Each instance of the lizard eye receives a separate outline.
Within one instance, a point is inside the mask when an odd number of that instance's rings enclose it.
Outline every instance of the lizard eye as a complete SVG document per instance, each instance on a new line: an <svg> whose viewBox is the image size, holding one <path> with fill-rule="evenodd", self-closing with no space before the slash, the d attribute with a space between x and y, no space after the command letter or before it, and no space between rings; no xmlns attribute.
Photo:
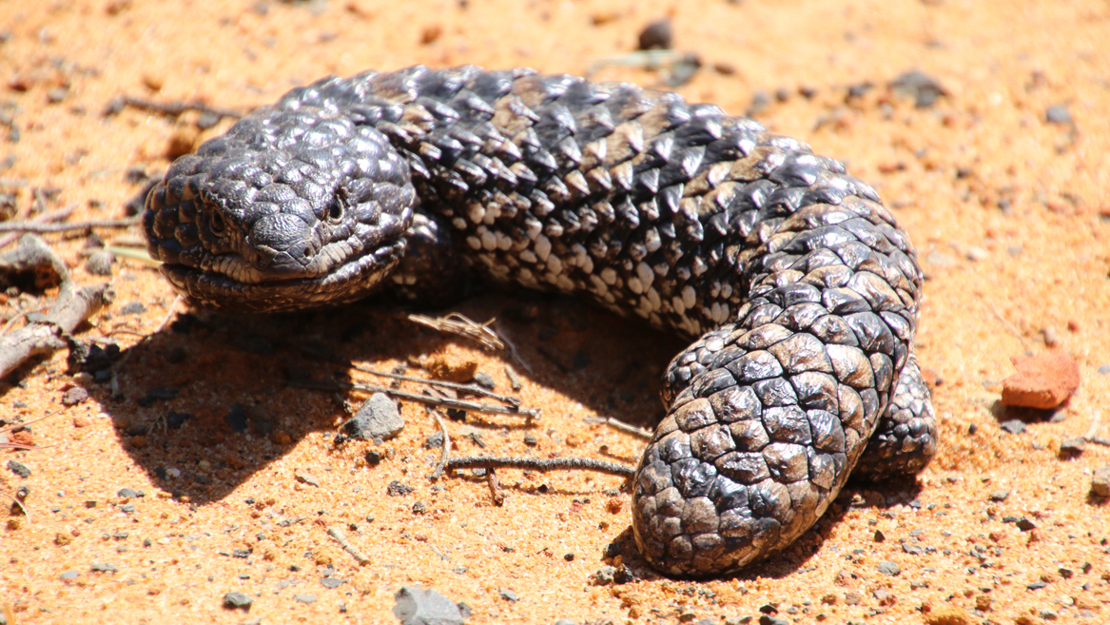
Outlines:
<svg viewBox="0 0 1110 625"><path fill-rule="evenodd" d="M339 223L344 217L346 212L343 203L337 199L329 208L328 218L331 223Z"/></svg>
<svg viewBox="0 0 1110 625"><path fill-rule="evenodd" d="M209 228L212 234L218 236L224 235L227 231L227 224L225 219L219 211L210 213L209 218Z"/></svg>

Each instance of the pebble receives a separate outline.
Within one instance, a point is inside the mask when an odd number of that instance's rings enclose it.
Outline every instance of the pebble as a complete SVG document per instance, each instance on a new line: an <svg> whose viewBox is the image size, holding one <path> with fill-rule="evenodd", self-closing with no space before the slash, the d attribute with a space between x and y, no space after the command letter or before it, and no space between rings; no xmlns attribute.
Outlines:
<svg viewBox="0 0 1110 625"><path fill-rule="evenodd" d="M463 625L464 617L459 606L443 595L433 590L416 587L404 586L395 595L395 605L392 612L400 621L402 625Z"/></svg>
<svg viewBox="0 0 1110 625"><path fill-rule="evenodd" d="M759 620L760 625L790 625L789 621L783 618L773 617L769 615L762 615Z"/></svg>
<svg viewBox="0 0 1110 625"><path fill-rule="evenodd" d="M520 600L519 595L514 591L510 589L499 589L499 594L501 599L512 602L516 602Z"/></svg>
<svg viewBox="0 0 1110 625"><path fill-rule="evenodd" d="M130 488L122 488L117 492L117 496L123 498L135 498L143 496L141 493Z"/></svg>
<svg viewBox="0 0 1110 625"><path fill-rule="evenodd" d="M294 473L295 478L299 481L313 486L320 487L321 485L319 479L307 471L302 469L297 469Z"/></svg>
<svg viewBox="0 0 1110 625"><path fill-rule="evenodd" d="M899 575L901 571L897 564L892 561L884 560L877 565L877 570L881 573L888 576L895 576Z"/></svg>
<svg viewBox="0 0 1110 625"><path fill-rule="evenodd" d="M114 255L106 249L95 250L86 260L85 265L85 270L92 275L97 275L106 276L111 275L111 266L114 261Z"/></svg>
<svg viewBox="0 0 1110 625"><path fill-rule="evenodd" d="M1004 420L1000 425L1001 429L1006 432L1012 434L1021 434L1025 432L1026 428L1025 423L1018 419Z"/></svg>
<svg viewBox="0 0 1110 625"><path fill-rule="evenodd" d="M1110 466L1098 468L1093 472L1090 490L1091 494L1097 497L1104 498L1110 498Z"/></svg>
<svg viewBox="0 0 1110 625"><path fill-rule="evenodd" d="M947 95L946 91L936 78L917 70L904 72L889 83L889 87L897 93L913 97L917 108L927 108L933 106L940 96Z"/></svg>
<svg viewBox="0 0 1110 625"><path fill-rule="evenodd" d="M1059 104L1047 107L1045 114L1045 119L1047 123L1062 124L1071 124L1073 120L1067 105L1063 104Z"/></svg>
<svg viewBox="0 0 1110 625"><path fill-rule="evenodd" d="M989 496L991 501L1000 502L1004 501L1010 496L1010 491L1006 489L1000 489L991 492Z"/></svg>
<svg viewBox="0 0 1110 625"><path fill-rule="evenodd" d="M31 469L25 465L15 460L9 460L7 464L8 469L12 471L15 474L23 478L28 478L32 473Z"/></svg>
<svg viewBox="0 0 1110 625"><path fill-rule="evenodd" d="M442 447L444 443L444 434L440 431L435 431L426 438L423 444L425 449L437 449Z"/></svg>
<svg viewBox="0 0 1110 625"><path fill-rule="evenodd" d="M1078 387L1080 382L1078 364L1070 355L1060 352L1050 352L1031 357L1019 356L1010 357L1018 372L1004 380L1001 401L1003 405L1043 409L1055 408L1067 400Z"/></svg>
<svg viewBox="0 0 1110 625"><path fill-rule="evenodd" d="M95 562L90 565L90 569L94 571L103 572L117 572L120 570L118 566L114 564L109 562L101 563L95 563Z"/></svg>
<svg viewBox="0 0 1110 625"><path fill-rule="evenodd" d="M479 371L474 374L474 382L481 387L491 391L496 389L496 383L492 376L487 373Z"/></svg>
<svg viewBox="0 0 1110 625"><path fill-rule="evenodd" d="M669 18L663 18L650 23L640 32L638 39L638 50L669 49L673 49L673 28Z"/></svg>
<svg viewBox="0 0 1110 625"><path fill-rule="evenodd" d="M387 487L387 494L390 496L404 496L414 492L414 488L408 485L393 479Z"/></svg>
<svg viewBox="0 0 1110 625"><path fill-rule="evenodd" d="M144 313L146 309L145 305L138 301L132 301L121 308L118 314L125 315L138 315Z"/></svg>
<svg viewBox="0 0 1110 625"><path fill-rule="evenodd" d="M89 392L83 387L78 386L71 388L64 393L61 400L64 406L73 406L83 402L89 398Z"/></svg>
<svg viewBox="0 0 1110 625"><path fill-rule="evenodd" d="M333 589L337 588L349 580L339 578L329 577L324 577L319 580L322 586L328 589Z"/></svg>
<svg viewBox="0 0 1110 625"><path fill-rule="evenodd" d="M534 433L528 432L524 437L524 444L530 447L535 447L539 443L538 439Z"/></svg>
<svg viewBox="0 0 1110 625"><path fill-rule="evenodd" d="M223 598L223 602L225 606L235 609L249 610L254 600L248 595L244 593L235 591L226 593Z"/></svg>
<svg viewBox="0 0 1110 625"><path fill-rule="evenodd" d="M1060 449L1060 455L1064 457L1070 457L1079 455L1086 449L1086 441L1082 438L1071 438L1062 441Z"/></svg>
<svg viewBox="0 0 1110 625"><path fill-rule="evenodd" d="M318 598L315 594L305 593L299 593L293 595L293 599L298 602L302 603L309 604L316 602Z"/></svg>
<svg viewBox="0 0 1110 625"><path fill-rule="evenodd" d="M396 404L389 396L383 393L375 393L363 403L353 418L343 424L342 428L344 433L352 438L363 440L386 439L394 437L404 428L405 422L401 416Z"/></svg>
<svg viewBox="0 0 1110 625"><path fill-rule="evenodd" d="M231 404L227 414L224 418L225 423L230 427L233 432L238 433L245 433L248 428L248 420L246 407L240 403L236 402Z"/></svg>
<svg viewBox="0 0 1110 625"><path fill-rule="evenodd" d="M60 575L60 579L65 580L71 580L75 579L79 577L79 572L75 570L67 570Z"/></svg>

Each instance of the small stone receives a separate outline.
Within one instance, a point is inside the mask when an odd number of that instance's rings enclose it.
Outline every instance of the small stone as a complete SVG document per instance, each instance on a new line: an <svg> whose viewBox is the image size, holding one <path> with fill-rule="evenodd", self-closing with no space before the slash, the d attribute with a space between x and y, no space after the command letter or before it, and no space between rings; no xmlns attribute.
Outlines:
<svg viewBox="0 0 1110 625"><path fill-rule="evenodd" d="M442 432L437 430L428 436L425 440L423 445L425 449L439 449L444 445L445 438Z"/></svg>
<svg viewBox="0 0 1110 625"><path fill-rule="evenodd" d="M1042 334L1043 340L1046 346L1051 348L1056 346L1059 342L1058 335L1054 327L1049 326L1041 329L1040 332Z"/></svg>
<svg viewBox="0 0 1110 625"><path fill-rule="evenodd" d="M32 472L30 468L20 462L13 460L9 460L7 464L8 469L12 471L15 474L22 478L27 478L31 476Z"/></svg>
<svg viewBox="0 0 1110 625"><path fill-rule="evenodd" d="M1036 525L1026 517L1022 517L1016 521L1016 526L1022 531L1029 531L1036 528Z"/></svg>
<svg viewBox="0 0 1110 625"><path fill-rule="evenodd" d="M492 376L487 373L479 371L474 374L474 383L481 387L491 391L496 389L496 383Z"/></svg>
<svg viewBox="0 0 1110 625"><path fill-rule="evenodd" d="M1026 430L1026 426L1021 420L1017 419L1003 421L1000 425L1001 429L1006 432L1012 434L1023 434Z"/></svg>
<svg viewBox="0 0 1110 625"><path fill-rule="evenodd" d="M66 406L73 406L83 402L89 398L89 392L83 387L73 387L65 392L62 397L62 403Z"/></svg>
<svg viewBox="0 0 1110 625"><path fill-rule="evenodd" d="M1082 454L1086 447L1086 441L1082 438L1072 438L1062 441L1060 449L1060 455L1064 457L1072 457Z"/></svg>
<svg viewBox="0 0 1110 625"><path fill-rule="evenodd" d="M1040 409L1053 409L1065 402L1079 386L1080 380L1078 364L1070 355L1060 352L1050 352L1031 357L1017 356L1010 358L1018 372L1004 380L1001 401L1005 406L1016 406Z"/></svg>
<svg viewBox="0 0 1110 625"><path fill-rule="evenodd" d="M117 496L123 498L136 498L140 496L139 493L130 488L122 488L117 492Z"/></svg>
<svg viewBox="0 0 1110 625"><path fill-rule="evenodd" d="M224 606L233 609L241 609L248 612L254 600L248 595L244 593L235 591L237 592L229 592L224 595L223 600Z"/></svg>
<svg viewBox="0 0 1110 625"><path fill-rule="evenodd" d="M115 259L113 254L105 248L92 252L86 260L85 265L85 270L92 275L106 276L111 275L111 266Z"/></svg>
<svg viewBox="0 0 1110 625"><path fill-rule="evenodd" d="M328 589L334 589L344 584L349 580L337 578L331 577L324 577L319 580L322 586Z"/></svg>
<svg viewBox="0 0 1110 625"><path fill-rule="evenodd" d="M343 424L342 428L344 433L352 438L361 440L388 439L394 437L403 429L405 424L395 402L387 395L383 393L375 393L363 403L353 418Z"/></svg>
<svg viewBox="0 0 1110 625"><path fill-rule="evenodd" d="M390 496L404 496L414 492L414 488L408 485L393 479L387 488L387 494Z"/></svg>
<svg viewBox="0 0 1110 625"><path fill-rule="evenodd" d="M246 433L248 426L247 409L243 404L236 402L231 404L228 412L224 419L225 423L230 427L233 432L238 433Z"/></svg>
<svg viewBox="0 0 1110 625"><path fill-rule="evenodd" d="M294 472L294 475L297 480L310 485L318 487L321 485L320 481L312 474L302 469L299 469Z"/></svg>
<svg viewBox="0 0 1110 625"><path fill-rule="evenodd" d="M886 560L879 563L876 568L881 573L888 576L895 576L899 575L901 571L897 564L892 561Z"/></svg>
<svg viewBox="0 0 1110 625"><path fill-rule="evenodd" d="M1110 466L1097 469L1093 472L1090 490L1091 494L1097 497L1104 498L1110 498Z"/></svg>
<svg viewBox="0 0 1110 625"><path fill-rule="evenodd" d="M416 587L404 586L395 595L395 605L392 612L400 621L402 625L463 625L464 617L458 605L443 595L433 590Z"/></svg>
<svg viewBox="0 0 1110 625"><path fill-rule="evenodd" d="M118 314L125 315L138 315L144 313L146 309L145 305L138 301L132 301L121 308Z"/></svg>
<svg viewBox="0 0 1110 625"><path fill-rule="evenodd" d="M528 432L524 437L524 444L530 447L534 447L538 445L538 439L534 433Z"/></svg>
<svg viewBox="0 0 1110 625"><path fill-rule="evenodd" d="M1000 502L1004 501L1010 496L1010 491L1006 489L1000 489L991 492L989 496L991 501Z"/></svg>
<svg viewBox="0 0 1110 625"><path fill-rule="evenodd" d="M60 579L65 580L71 580L75 579L79 577L79 572L75 570L67 570L60 575Z"/></svg>
<svg viewBox="0 0 1110 625"><path fill-rule="evenodd" d="M768 615L762 615L759 620L759 625L791 625L786 619L775 617Z"/></svg>
<svg viewBox="0 0 1110 625"><path fill-rule="evenodd" d="M1045 114L1045 119L1048 123L1059 124L1071 124L1073 120L1067 105L1063 104L1059 104L1047 107Z"/></svg>
<svg viewBox="0 0 1110 625"><path fill-rule="evenodd" d="M112 563L104 562L106 563L92 563L90 566L91 570L101 572L119 572L119 567Z"/></svg>
<svg viewBox="0 0 1110 625"><path fill-rule="evenodd" d="M921 71L914 70L903 73L890 82L888 86L896 93L913 97L917 108L927 108L933 106L939 97L948 94L937 79Z"/></svg>
<svg viewBox="0 0 1110 625"><path fill-rule="evenodd" d="M852 590L845 593L845 604L851 606L857 605L863 600L862 594L857 591Z"/></svg>
<svg viewBox="0 0 1110 625"><path fill-rule="evenodd" d="M989 255L987 251L982 248L974 246L969 246L966 251L966 257L973 262L979 262L987 259Z"/></svg>
<svg viewBox="0 0 1110 625"><path fill-rule="evenodd" d="M499 594L501 598L506 601L515 602L519 601L520 597L516 592L510 589L499 589Z"/></svg>
<svg viewBox="0 0 1110 625"><path fill-rule="evenodd" d="M413 514L427 514L427 508L426 504L422 501L418 501L413 504L412 509Z"/></svg>
<svg viewBox="0 0 1110 625"><path fill-rule="evenodd" d="M302 603L309 604L316 602L318 598L315 594L305 593L299 593L293 595L293 599L298 602Z"/></svg>
<svg viewBox="0 0 1110 625"><path fill-rule="evenodd" d="M1057 620L1058 616L1056 612L1050 609L1042 609L1038 611L1038 616L1043 619L1048 621L1052 621Z"/></svg>
<svg viewBox="0 0 1110 625"><path fill-rule="evenodd" d="M650 23L639 33L638 42L638 50L648 50L659 49L668 50L673 48L673 28L669 18L663 18Z"/></svg>

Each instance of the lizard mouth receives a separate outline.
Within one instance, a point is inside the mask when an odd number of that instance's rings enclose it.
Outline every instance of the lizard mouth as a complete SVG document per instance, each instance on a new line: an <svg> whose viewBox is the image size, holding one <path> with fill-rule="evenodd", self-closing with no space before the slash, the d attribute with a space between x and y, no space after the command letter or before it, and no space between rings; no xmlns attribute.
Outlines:
<svg viewBox="0 0 1110 625"><path fill-rule="evenodd" d="M229 312L279 312L337 306L360 299L368 295L398 263L405 248L405 242L399 239L385 243L362 254L350 258L323 275L307 277L290 277L270 276L266 280L246 282L231 277L228 273L213 269L207 270L179 263L163 263L161 271L173 285L190 299L200 305Z"/></svg>

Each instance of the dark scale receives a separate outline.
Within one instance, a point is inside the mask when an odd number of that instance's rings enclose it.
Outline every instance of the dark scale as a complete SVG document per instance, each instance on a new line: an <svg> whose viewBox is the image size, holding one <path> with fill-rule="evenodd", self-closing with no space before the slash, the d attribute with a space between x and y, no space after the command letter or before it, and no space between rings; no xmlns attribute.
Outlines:
<svg viewBox="0 0 1110 625"><path fill-rule="evenodd" d="M915 250L871 187L846 174L840 162L812 154L802 142L770 134L750 119L627 84L594 84L572 76L540 76L524 68L490 73L474 67L440 70L420 68L327 79L295 90L174 163L163 182L148 196L144 224L152 254L174 286L200 305L232 311L284 311L347 303L380 288L414 300L443 301L469 276L531 288L581 294L620 314L634 315L694 341L665 371L663 397L669 411L644 454L634 482L634 531L646 560L673 575L716 575L737 569L789 545L823 513L852 471L874 479L918 472L935 452L935 421L912 348L922 281Z"/></svg>

